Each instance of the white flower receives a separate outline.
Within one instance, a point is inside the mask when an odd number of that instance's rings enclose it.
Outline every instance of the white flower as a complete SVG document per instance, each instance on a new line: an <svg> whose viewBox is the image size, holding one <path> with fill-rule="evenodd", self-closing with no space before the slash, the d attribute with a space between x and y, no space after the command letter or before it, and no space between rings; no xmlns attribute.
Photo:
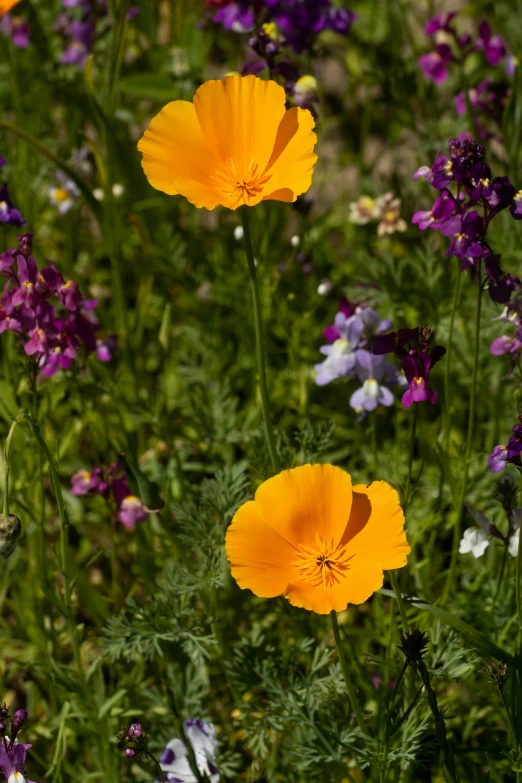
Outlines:
<svg viewBox="0 0 522 783"><path fill-rule="evenodd" d="M462 555L471 552L476 559L483 555L489 544L489 540L487 534L480 528L471 527L465 530L462 538L460 542L459 551Z"/></svg>
<svg viewBox="0 0 522 783"><path fill-rule="evenodd" d="M243 239L244 235L244 230L242 226L237 226L234 230L234 237L236 241L240 241Z"/></svg>
<svg viewBox="0 0 522 783"><path fill-rule="evenodd" d="M370 220L380 218L380 209L376 201L372 198L368 196L361 196L357 201L349 204L349 221L357 225L362 225L367 224Z"/></svg>
<svg viewBox="0 0 522 783"><path fill-rule="evenodd" d="M58 170L56 177L59 183L59 187L49 187L48 192L49 198L52 204L57 207L59 214L66 214L80 196L80 192L75 183L71 180L62 172Z"/></svg>
<svg viewBox="0 0 522 783"><path fill-rule="evenodd" d="M102 188L95 188L93 191L93 195L95 199L99 201L103 201L104 197L104 192Z"/></svg>
<svg viewBox="0 0 522 783"><path fill-rule="evenodd" d="M123 185L119 183L114 183L112 187L112 192L114 197L117 198L121 197L124 193L125 189Z"/></svg>
<svg viewBox="0 0 522 783"><path fill-rule="evenodd" d="M319 285L317 291L318 295L324 296L328 295L333 289L333 283L329 280L323 280Z"/></svg>
<svg viewBox="0 0 522 783"><path fill-rule="evenodd" d="M14 772L14 773L10 775L8 779L8 783L27 783L26 778L19 772Z"/></svg>
<svg viewBox="0 0 522 783"><path fill-rule="evenodd" d="M489 544L489 535L490 531L489 524L489 519L482 513L473 509L466 503L466 508L477 524L477 526L469 528L464 531L464 535L460 542L459 551L462 555L471 552L476 559L483 555Z"/></svg>
<svg viewBox="0 0 522 783"><path fill-rule="evenodd" d="M297 235L293 235L291 238L290 242L292 246L292 247L296 248L299 247L301 241L299 236Z"/></svg>
<svg viewBox="0 0 522 783"><path fill-rule="evenodd" d="M218 783L220 776L215 764L215 757L218 746L216 738L216 731L214 726L201 720L194 719L185 721L184 726L185 735L192 746L199 771L202 775L207 775L211 783ZM198 783L190 767L186 745L182 740L175 738L169 742L160 759L161 768L166 774L166 783Z"/></svg>

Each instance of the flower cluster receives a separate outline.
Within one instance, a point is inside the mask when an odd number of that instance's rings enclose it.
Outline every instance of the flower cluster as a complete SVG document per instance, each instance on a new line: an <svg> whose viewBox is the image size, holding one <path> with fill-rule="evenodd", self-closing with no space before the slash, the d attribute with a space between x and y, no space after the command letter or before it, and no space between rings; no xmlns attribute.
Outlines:
<svg viewBox="0 0 522 783"><path fill-rule="evenodd" d="M511 76L517 64L515 58L508 56L503 38L499 35L494 35L486 20L480 23L476 39L468 34L460 35L455 26L456 12L437 15L426 24L425 33L433 39L434 50L421 56L418 61L425 78L437 84L441 84L447 80L451 64L458 64L461 68L466 60L473 52L482 52L488 65L494 67L504 65L506 73ZM469 90L467 97L462 91L455 96L456 113L462 114L466 113L468 101L473 115L473 121L480 138L487 138L494 134L489 131L491 121L498 128L502 120L502 114L509 96L511 88L506 81L493 82L492 78L488 77Z"/></svg>
<svg viewBox="0 0 522 783"><path fill-rule="evenodd" d="M15 712L12 718L9 718L9 711L5 704L0 709L0 771L4 776L7 783L35 783L26 778L25 767L25 762L27 750L32 747L30 744L23 744L17 741L17 737L27 718L27 711L22 709ZM8 729L7 724L9 720L10 725L9 728L9 737L6 733Z"/></svg>
<svg viewBox="0 0 522 783"><path fill-rule="evenodd" d="M496 445L488 460L488 464L489 470L496 473L501 471L505 467L507 463L514 464L522 473L522 461L521 457L522 449L522 412L518 416L518 422L512 429L512 435L509 439L507 445Z"/></svg>
<svg viewBox="0 0 522 783"><path fill-rule="evenodd" d="M431 209L418 211L413 216L412 221L422 230L429 228L440 231L442 235L450 238L447 257L454 255L460 260L462 271L470 269L474 277L483 259L486 275L486 280L492 300L498 303L506 303L520 286L520 280L514 275L503 271L500 265L500 255L494 253L485 238L491 221L504 209L510 208L511 214L517 219L522 216L522 193L517 193L508 176L494 177L485 161L486 150L482 144L468 138L450 140L448 156L438 155L431 167L421 166L414 175L414 179L423 178L433 186L439 193ZM452 185L456 186L456 193L450 189Z"/></svg>
<svg viewBox="0 0 522 783"><path fill-rule="evenodd" d="M213 21L228 30L250 33L249 44L252 51L241 71L242 75L258 75L267 68L271 77L278 76L283 83L288 96L297 107L312 108L317 98L317 80L310 74L300 75L295 63L288 55L289 49L298 54L312 47L320 32L330 30L342 35L348 34L357 15L347 9L333 6L331 0L207 0L207 9L214 14Z"/></svg>
<svg viewBox="0 0 522 783"><path fill-rule="evenodd" d="M148 510L139 498L131 494L125 473L117 461L108 466L98 466L89 471L81 469L71 477L71 495L82 496L89 494L97 494L102 496L108 503L120 522L129 529L134 529L137 522L141 522L147 519Z"/></svg>
<svg viewBox="0 0 522 783"><path fill-rule="evenodd" d="M406 407L410 407L414 403L426 401L432 404L437 403L437 393L428 386L429 372L438 361L446 354L446 348L434 344L434 333L429 326L422 326L411 329L404 329L377 337L373 345L373 353L378 356L391 353L400 358L400 363L408 383L408 389L403 393L402 404Z"/></svg>
<svg viewBox="0 0 522 783"><path fill-rule="evenodd" d="M393 405L394 397L390 388L400 383L400 379L394 367L382 357L374 356L369 349L371 340L377 335L390 328L391 324L390 320L382 320L372 308L358 304L354 304L343 298L339 304L339 311L336 316L334 323L322 332L328 344L320 348L321 353L328 358L315 366L317 385L323 386L340 377L356 378L363 384L351 395L350 406L358 411L371 411L376 409L378 405L389 406Z"/></svg>
<svg viewBox="0 0 522 783"><path fill-rule="evenodd" d="M23 49L27 48L30 42L30 26L23 17L9 13L0 18L0 34L10 38L12 44L18 48Z"/></svg>
<svg viewBox="0 0 522 783"><path fill-rule="evenodd" d="M355 202L349 203L349 221L354 224L359 225L364 225L372 221L378 221L377 232L379 237L399 232L404 232L407 228L406 222L401 218L400 213L401 200L390 193L387 193L375 199L368 196L362 196Z"/></svg>
<svg viewBox="0 0 522 783"><path fill-rule="evenodd" d="M356 14L347 9L334 6L330 0L207 0L207 9L215 11L213 21L222 25L225 29L240 32L248 31L262 21L276 25L280 36L280 42L286 44L296 53L301 53L312 45L317 35L324 30L328 29L342 35L348 35L352 24L357 18Z"/></svg>
<svg viewBox="0 0 522 783"><path fill-rule="evenodd" d="M522 508L516 508L512 509L509 517L509 531L506 537L499 530L485 515L466 504L466 508L475 521L476 525L466 529L460 542L459 551L462 554L472 553L475 558L481 557L485 552L490 542L490 538L493 537L502 541L511 556L516 557L518 552L520 529L520 525L522 517Z"/></svg>
<svg viewBox="0 0 522 783"><path fill-rule="evenodd" d="M82 348L87 352L95 352L100 361L109 361L115 348L115 338L102 339L99 335L100 326L93 312L97 302L84 299L76 282L64 279L53 263L39 271L35 259L31 256L32 244L32 234L25 234L19 237L19 248L9 249L0 255L0 274L8 278L0 298L0 333L10 329L23 340L25 355L34 357L36 366L46 376L53 376L59 368L68 369ZM59 311L50 302L51 297L58 299L60 306Z"/></svg>
<svg viewBox="0 0 522 783"><path fill-rule="evenodd" d="M8 224L19 227L25 224L25 221L20 211L14 207L14 205L9 195L7 183L3 183L0 187L0 223ZM0 170L6 163L4 158L0 156Z"/></svg>
<svg viewBox="0 0 522 783"><path fill-rule="evenodd" d="M64 39L66 46L60 58L61 64L74 64L82 69L94 46L96 30L96 16L93 2L89 0L62 0L63 11L57 17L54 28ZM99 10L102 14L106 13L106 7L102 3Z"/></svg>

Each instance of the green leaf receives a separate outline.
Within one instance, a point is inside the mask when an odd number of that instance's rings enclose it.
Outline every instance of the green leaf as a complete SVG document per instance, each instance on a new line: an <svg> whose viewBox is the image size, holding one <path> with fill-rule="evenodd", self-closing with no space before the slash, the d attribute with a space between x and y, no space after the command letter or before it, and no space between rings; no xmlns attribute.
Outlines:
<svg viewBox="0 0 522 783"><path fill-rule="evenodd" d="M124 697L127 692L127 689L124 688L120 689L114 694L101 706L98 712L98 720L102 720L107 714L111 709L114 706Z"/></svg>
<svg viewBox="0 0 522 783"><path fill-rule="evenodd" d="M120 458L123 464L132 490L142 501L149 511L160 511L164 506L164 502L160 496L156 485L152 482L140 471L138 467L127 458L125 454L120 453Z"/></svg>
<svg viewBox="0 0 522 783"><path fill-rule="evenodd" d="M462 620L456 617L445 610L414 597L403 596L404 600L420 609L429 613L438 618L442 622L470 639L479 651L483 654L494 658L511 666L515 665L515 659L510 653L500 647ZM382 589L378 591L384 595L395 598L394 592L386 589Z"/></svg>

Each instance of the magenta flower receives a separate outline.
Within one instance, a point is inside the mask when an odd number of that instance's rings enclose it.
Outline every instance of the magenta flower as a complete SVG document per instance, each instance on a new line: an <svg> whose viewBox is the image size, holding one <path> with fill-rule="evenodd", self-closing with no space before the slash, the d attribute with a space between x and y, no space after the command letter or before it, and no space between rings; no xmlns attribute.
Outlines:
<svg viewBox="0 0 522 783"><path fill-rule="evenodd" d="M507 53L503 38L499 35L492 35L490 27L486 21L482 21L479 26L479 36L476 43L476 48L483 50L488 63L493 66L497 66Z"/></svg>
<svg viewBox="0 0 522 783"><path fill-rule="evenodd" d="M450 47L446 44L438 44L433 52L421 55L419 58L418 63L423 73L425 79L430 80L437 84L445 82L448 77L448 72L447 65L453 58Z"/></svg>
<svg viewBox="0 0 522 783"><path fill-rule="evenodd" d="M410 407L414 403L422 402L426 401L432 404L436 404L437 400L437 393L428 386L428 377L431 364L430 357L426 354L421 354L417 357L409 356L405 357L401 362L401 366L405 373L409 386L402 398L402 404L406 407Z"/></svg>
<svg viewBox="0 0 522 783"><path fill-rule="evenodd" d="M147 518L147 510L141 500L137 497L129 495L122 500L119 512L119 519L122 524L129 529L133 529L136 523L143 521Z"/></svg>
<svg viewBox="0 0 522 783"><path fill-rule="evenodd" d="M71 477L71 494L78 496L82 496L99 489L100 483L100 472L98 468L90 472L84 469L81 469Z"/></svg>
<svg viewBox="0 0 522 783"><path fill-rule="evenodd" d="M30 42L30 27L26 20L22 17L7 13L0 20L0 33L11 39L14 46L21 49L27 48Z"/></svg>

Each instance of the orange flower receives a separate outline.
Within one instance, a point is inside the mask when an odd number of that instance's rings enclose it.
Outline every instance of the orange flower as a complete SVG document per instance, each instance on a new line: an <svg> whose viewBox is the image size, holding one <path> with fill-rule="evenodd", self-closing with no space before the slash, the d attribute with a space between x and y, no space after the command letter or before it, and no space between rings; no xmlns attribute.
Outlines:
<svg viewBox="0 0 522 783"><path fill-rule="evenodd" d="M257 490L254 501L247 502L237 511L226 535L226 550L232 573L241 588L250 588L257 596L266 598L284 595L294 605L322 614L345 609L347 605L364 603L383 583L383 569L394 569L405 566L410 549L404 529L404 516L395 490L383 481L352 487L351 476L334 465L305 465L279 474L263 483Z"/></svg>
<svg viewBox="0 0 522 783"><path fill-rule="evenodd" d="M18 4L22 0L0 0L0 17L8 13L14 6Z"/></svg>
<svg viewBox="0 0 522 783"><path fill-rule="evenodd" d="M310 111L297 108L285 110L285 91L273 81L265 81L253 76L230 75L220 80L207 81L197 90L193 102L175 101L168 104L153 118L137 146L143 155L142 166L152 187L171 195L183 195L197 207L212 209L219 204L234 210L243 204L253 206L264 200L293 201L310 188L316 156L313 151L316 140L313 130L315 123Z"/></svg>

